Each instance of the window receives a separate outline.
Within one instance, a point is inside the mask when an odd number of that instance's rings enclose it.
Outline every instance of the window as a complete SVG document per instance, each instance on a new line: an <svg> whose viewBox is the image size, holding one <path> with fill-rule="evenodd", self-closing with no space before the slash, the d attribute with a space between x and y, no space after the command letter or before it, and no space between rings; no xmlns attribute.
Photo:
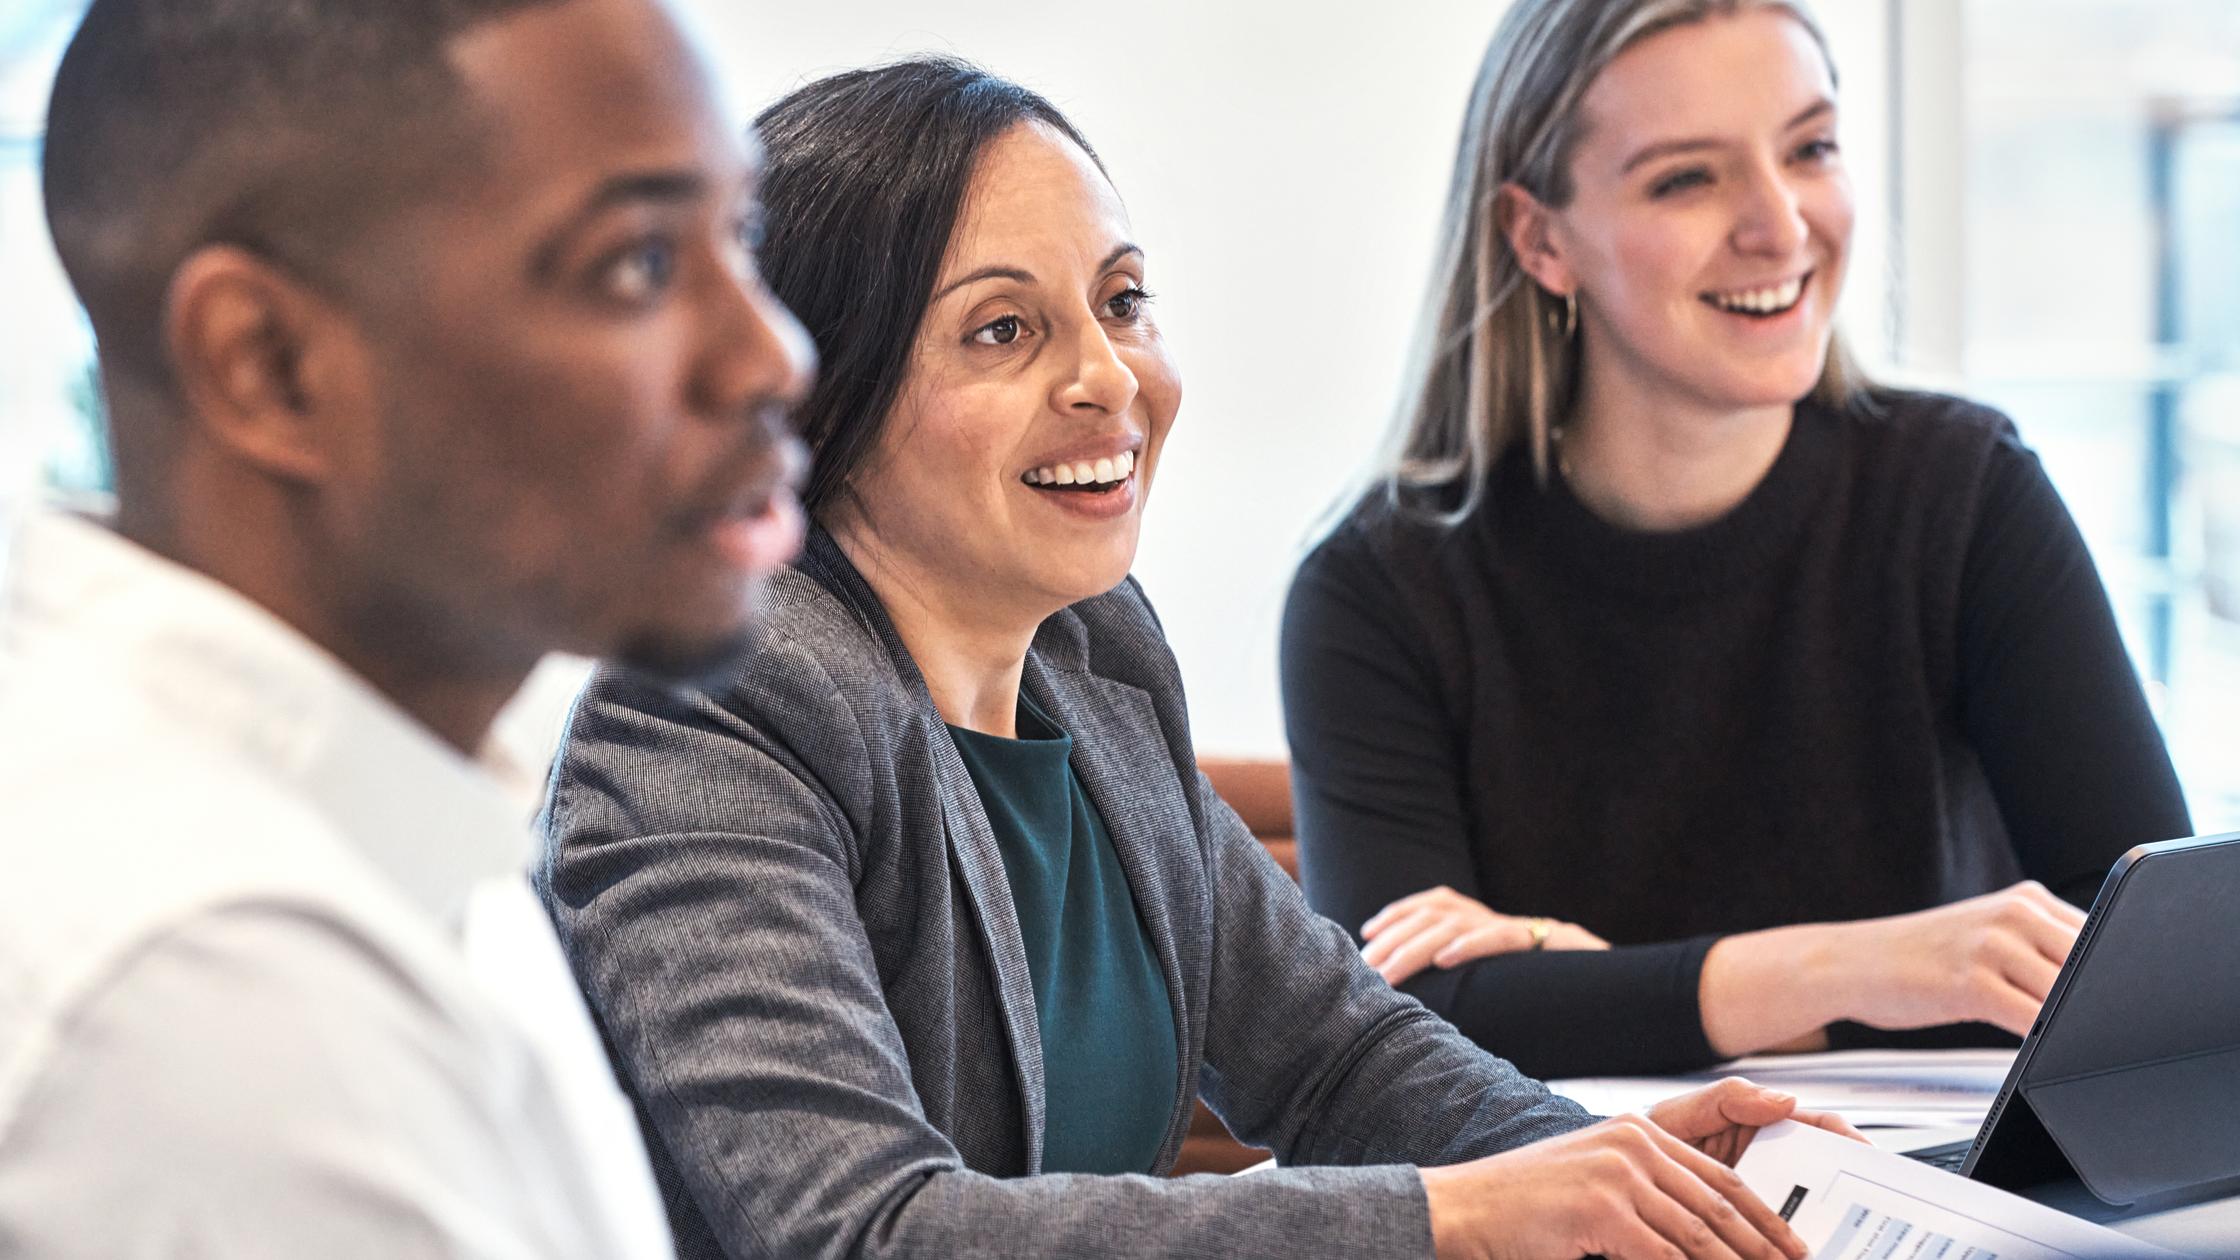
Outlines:
<svg viewBox="0 0 2240 1260"><path fill-rule="evenodd" d="M0 278L0 430L0 508L43 486L74 490L98 488L107 483L89 331L51 250L41 203L37 160L46 99L56 60L82 6L77 0L36 0L6 9L0 19Z"/></svg>
<svg viewBox="0 0 2240 1260"><path fill-rule="evenodd" d="M1959 358L1966 391L2008 411L2045 461L2091 544L2187 785L2197 823L2206 830L2240 825L2240 576L2240 7L2227 0L1968 0L1957 10L1961 172L1955 198L1959 244Z"/></svg>

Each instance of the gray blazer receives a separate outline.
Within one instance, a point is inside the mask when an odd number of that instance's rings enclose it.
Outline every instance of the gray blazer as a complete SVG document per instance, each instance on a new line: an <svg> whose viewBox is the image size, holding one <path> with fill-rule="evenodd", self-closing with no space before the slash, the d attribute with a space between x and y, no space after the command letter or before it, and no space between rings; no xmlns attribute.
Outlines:
<svg viewBox="0 0 2240 1260"><path fill-rule="evenodd" d="M668 691L622 671L603 671L577 707L553 781L539 884L641 1117L685 1257L1210 1257L1355 1260L1429 1255L1427 1204L1412 1164L1452 1163L1582 1126L1586 1114L1482 1051L1365 966L1344 931L1318 916L1196 770L1179 676L1156 619L1134 582L1056 614L1040 628L1024 667L1024 690L1075 737L1074 766L1105 820L1166 978L1180 1053L1159 1169L1172 1165L1198 1092L1243 1140L1272 1148L1285 1168L1244 1178L1039 1175L1045 1089L1032 987L999 850L974 788L918 672L873 593L823 532L775 583L763 641L728 680L704 690Z"/></svg>

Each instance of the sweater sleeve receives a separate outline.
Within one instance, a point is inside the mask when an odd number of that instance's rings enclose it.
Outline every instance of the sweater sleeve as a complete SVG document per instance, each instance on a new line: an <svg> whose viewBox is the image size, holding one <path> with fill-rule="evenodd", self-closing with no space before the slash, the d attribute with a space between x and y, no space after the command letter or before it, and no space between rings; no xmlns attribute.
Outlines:
<svg viewBox="0 0 2240 1260"><path fill-rule="evenodd" d="M1365 552L1342 534L1310 555L1294 579L1282 624L1281 671L1303 882L1312 906L1358 937L1361 924L1392 900L1442 884L1500 910L1500 889L1481 879L1471 846L1462 775L1467 756L1440 699L1444 688L1424 634L1407 622L1400 593ZM1511 953L1448 968L1428 968L1400 986L1482 1045L1534 1076L1665 1073L1699 1067L1717 1060L1702 1031L1698 991L1703 960L1714 937L1601 950Z"/></svg>
<svg viewBox="0 0 2240 1260"><path fill-rule="evenodd" d="M2119 635L2110 602L2078 530L2038 460L2010 431L1992 450L1980 509L1964 561L1958 632L1961 725L1984 770L2025 873L2074 903L2088 905L2115 859L2136 844L2189 835L2192 826L2174 768Z"/></svg>

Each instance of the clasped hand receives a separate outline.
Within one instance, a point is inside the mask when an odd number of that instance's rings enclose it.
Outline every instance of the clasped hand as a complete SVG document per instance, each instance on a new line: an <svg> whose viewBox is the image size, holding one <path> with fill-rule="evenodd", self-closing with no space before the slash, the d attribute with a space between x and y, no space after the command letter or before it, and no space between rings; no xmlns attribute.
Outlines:
<svg viewBox="0 0 2240 1260"><path fill-rule="evenodd" d="M1537 947L1555 950L1609 949L1608 942L1577 924L1498 913L1471 897L1443 885L1402 898L1383 908L1363 926L1364 960L1391 984L1398 985L1428 966L1446 968L1487 956L1534 948L1534 923L1546 924L1546 933Z"/></svg>

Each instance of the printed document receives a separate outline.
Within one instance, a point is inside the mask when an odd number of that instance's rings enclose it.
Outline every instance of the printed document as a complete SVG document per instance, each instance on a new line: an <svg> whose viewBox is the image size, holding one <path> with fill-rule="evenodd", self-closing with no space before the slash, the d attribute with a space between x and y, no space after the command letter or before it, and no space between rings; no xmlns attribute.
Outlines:
<svg viewBox="0 0 2240 1260"><path fill-rule="evenodd" d="M1759 1132L1736 1169L1753 1192L1787 1218L1819 1260L2165 1260L2177 1254L1966 1178L1793 1121L1785 1121Z"/></svg>

